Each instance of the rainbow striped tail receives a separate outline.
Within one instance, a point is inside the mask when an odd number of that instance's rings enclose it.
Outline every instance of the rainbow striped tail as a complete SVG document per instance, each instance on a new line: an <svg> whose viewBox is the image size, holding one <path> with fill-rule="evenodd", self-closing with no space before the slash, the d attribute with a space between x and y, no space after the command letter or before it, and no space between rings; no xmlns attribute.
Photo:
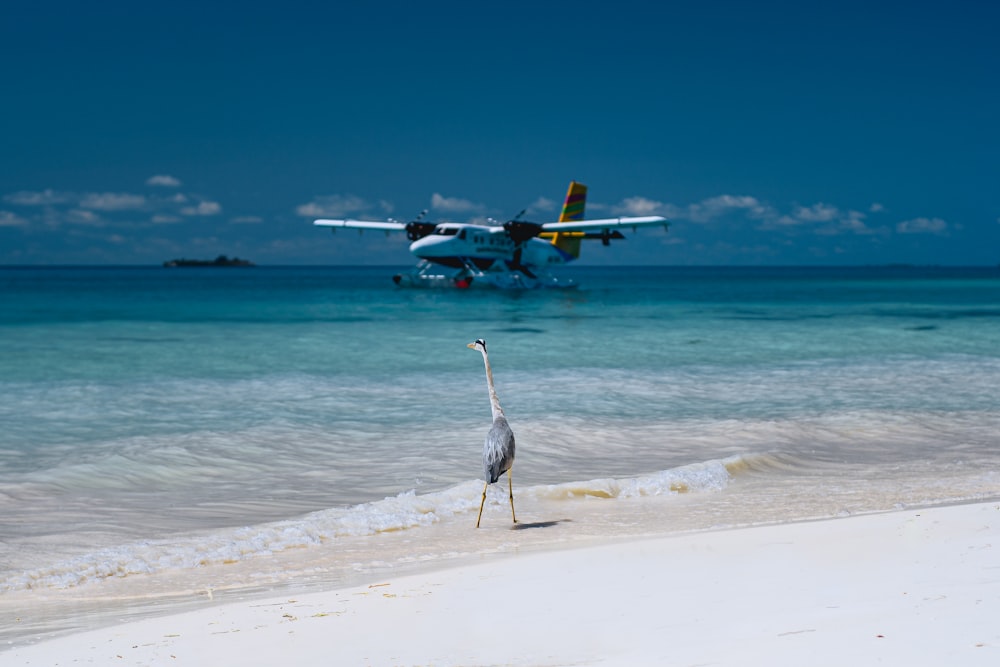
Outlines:
<svg viewBox="0 0 1000 667"><path fill-rule="evenodd" d="M569 186L562 210L558 222L583 221L586 200L587 186L576 182L572 181ZM579 258L582 233L557 233L553 235L552 244L564 252L575 258Z"/></svg>

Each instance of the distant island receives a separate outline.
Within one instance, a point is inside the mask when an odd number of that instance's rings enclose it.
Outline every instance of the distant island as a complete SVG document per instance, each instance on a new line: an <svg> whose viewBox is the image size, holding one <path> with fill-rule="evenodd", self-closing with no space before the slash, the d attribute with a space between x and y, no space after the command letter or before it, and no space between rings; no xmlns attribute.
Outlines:
<svg viewBox="0 0 1000 667"><path fill-rule="evenodd" d="M163 266L168 268L179 267L250 267L255 265L248 260L242 259L235 257L230 259L225 255L221 255L213 260L177 259L169 260L164 262Z"/></svg>

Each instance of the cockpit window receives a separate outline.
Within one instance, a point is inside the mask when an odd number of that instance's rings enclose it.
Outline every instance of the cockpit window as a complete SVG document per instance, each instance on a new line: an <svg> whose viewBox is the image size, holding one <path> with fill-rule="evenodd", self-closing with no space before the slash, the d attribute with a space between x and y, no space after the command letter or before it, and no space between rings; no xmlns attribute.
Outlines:
<svg viewBox="0 0 1000 667"><path fill-rule="evenodd" d="M434 234L439 235L450 236L454 236L458 232L458 228L448 227L439 226L435 229Z"/></svg>
<svg viewBox="0 0 1000 667"><path fill-rule="evenodd" d="M466 229L463 229L459 232L458 237L459 239L464 240L466 239Z"/></svg>

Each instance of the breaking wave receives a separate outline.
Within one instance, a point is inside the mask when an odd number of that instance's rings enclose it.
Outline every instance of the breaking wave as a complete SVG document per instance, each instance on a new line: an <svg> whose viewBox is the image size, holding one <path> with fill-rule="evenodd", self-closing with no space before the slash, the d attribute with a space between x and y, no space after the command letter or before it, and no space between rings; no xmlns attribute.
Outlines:
<svg viewBox="0 0 1000 667"><path fill-rule="evenodd" d="M483 482L471 480L443 490L419 495L413 490L376 501L343 508L326 509L295 518L257 525L126 544L78 556L47 566L14 574L0 584L0 591L74 587L106 579L232 563L289 550L334 543L339 539L426 527L477 510ZM610 499L716 492L726 488L733 476L759 465L768 457L761 455L744 455L703 462L624 479L607 478L519 488L518 496L528 501L570 501L586 497Z"/></svg>

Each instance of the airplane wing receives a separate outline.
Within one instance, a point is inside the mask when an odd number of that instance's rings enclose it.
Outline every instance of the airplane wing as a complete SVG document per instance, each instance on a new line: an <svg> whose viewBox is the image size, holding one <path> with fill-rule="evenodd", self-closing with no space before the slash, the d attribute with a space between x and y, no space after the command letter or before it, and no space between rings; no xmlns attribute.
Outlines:
<svg viewBox="0 0 1000 667"><path fill-rule="evenodd" d="M586 232L607 230L624 227L633 228L653 226L662 226L666 228L669 224L666 218L659 216L642 216L638 217L624 217L564 222L549 222L541 225L541 231L545 233L553 233ZM365 221L349 219L316 219L313 224L326 227L378 230L387 232L402 231L407 231L407 224L391 221ZM430 222L421 224L433 226Z"/></svg>
<svg viewBox="0 0 1000 667"><path fill-rule="evenodd" d="M542 228L543 232L583 232L604 230L625 227L635 228L653 226L662 226L666 228L669 224L666 218L659 216L642 216L638 217L626 217L560 222L543 223Z"/></svg>
<svg viewBox="0 0 1000 667"><path fill-rule="evenodd" d="M385 231L406 231L406 226L404 223L394 222L364 221L348 219L316 219L313 224L317 226L322 226L336 228L348 228L365 230L366 229Z"/></svg>

